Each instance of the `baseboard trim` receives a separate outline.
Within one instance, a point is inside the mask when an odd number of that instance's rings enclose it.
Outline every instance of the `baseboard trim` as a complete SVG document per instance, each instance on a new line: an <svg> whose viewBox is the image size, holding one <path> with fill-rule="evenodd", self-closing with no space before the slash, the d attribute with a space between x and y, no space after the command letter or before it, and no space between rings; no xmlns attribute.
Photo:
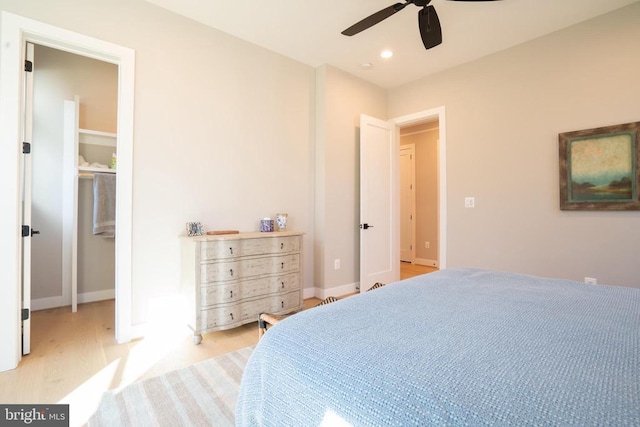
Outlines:
<svg viewBox="0 0 640 427"><path fill-rule="evenodd" d="M330 296L336 297L340 297L351 294L359 292L359 283L353 283L351 284L343 285L325 289L320 288L316 287L312 288L305 288L303 295L305 299L309 298L313 298L324 299Z"/></svg>
<svg viewBox="0 0 640 427"><path fill-rule="evenodd" d="M31 299L31 311L37 311L52 308L62 307L66 305L70 305L71 304L65 304L62 296L57 296L55 297L51 297L36 299Z"/></svg>
<svg viewBox="0 0 640 427"><path fill-rule="evenodd" d="M31 300L31 311L36 311L67 306L71 305L71 302L65 302L62 296L57 296L53 297L49 297ZM113 289L107 290L97 291L78 294L78 303L87 303L111 299L115 299L115 290Z"/></svg>
<svg viewBox="0 0 640 427"><path fill-rule="evenodd" d="M439 267L438 262L437 260L424 259L420 259L416 258L414 261L414 264L416 264L433 267Z"/></svg>
<svg viewBox="0 0 640 427"><path fill-rule="evenodd" d="M115 299L115 289L111 289L107 290L97 291L80 294L78 294L78 303L86 303L99 301L111 299Z"/></svg>

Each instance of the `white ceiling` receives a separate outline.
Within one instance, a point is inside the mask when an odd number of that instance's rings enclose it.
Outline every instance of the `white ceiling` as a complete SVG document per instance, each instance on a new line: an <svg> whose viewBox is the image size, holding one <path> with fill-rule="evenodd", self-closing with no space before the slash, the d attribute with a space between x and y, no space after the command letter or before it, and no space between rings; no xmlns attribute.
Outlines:
<svg viewBox="0 0 640 427"><path fill-rule="evenodd" d="M392 0L146 0L152 3L237 37L314 67L329 64L385 88L392 88L445 69L476 59L639 1L635 0L506 0L490 2L470 2L435 0L431 3L437 10L442 27L443 41L441 45L427 51L422 44L417 25L419 8L411 5L375 26L352 37L341 36L341 31L367 16L394 3ZM378 54L384 49L393 49L394 57L385 61ZM372 64L371 70L365 70L360 66L364 63Z"/></svg>

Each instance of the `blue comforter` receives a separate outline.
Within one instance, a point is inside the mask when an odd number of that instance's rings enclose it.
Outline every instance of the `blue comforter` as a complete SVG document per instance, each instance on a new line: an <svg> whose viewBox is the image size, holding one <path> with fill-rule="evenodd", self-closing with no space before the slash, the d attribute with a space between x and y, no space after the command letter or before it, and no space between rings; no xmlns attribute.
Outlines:
<svg viewBox="0 0 640 427"><path fill-rule="evenodd" d="M317 426L322 425L385 426L488 426L640 426L640 289L587 285L577 282L471 269L450 269L387 285L382 288L299 313L271 328L257 346L244 371L236 412L237 426Z"/></svg>

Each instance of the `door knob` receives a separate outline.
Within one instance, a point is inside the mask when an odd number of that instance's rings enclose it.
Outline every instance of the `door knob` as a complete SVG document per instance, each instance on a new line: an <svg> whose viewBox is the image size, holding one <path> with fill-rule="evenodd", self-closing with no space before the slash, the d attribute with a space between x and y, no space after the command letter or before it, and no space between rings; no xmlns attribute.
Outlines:
<svg viewBox="0 0 640 427"><path fill-rule="evenodd" d="M360 225L360 228L366 230L369 228L373 228L374 226L367 224L369 223L365 223Z"/></svg>
<svg viewBox="0 0 640 427"><path fill-rule="evenodd" d="M40 234L40 231L38 230L31 229L31 236L33 236L35 234Z"/></svg>

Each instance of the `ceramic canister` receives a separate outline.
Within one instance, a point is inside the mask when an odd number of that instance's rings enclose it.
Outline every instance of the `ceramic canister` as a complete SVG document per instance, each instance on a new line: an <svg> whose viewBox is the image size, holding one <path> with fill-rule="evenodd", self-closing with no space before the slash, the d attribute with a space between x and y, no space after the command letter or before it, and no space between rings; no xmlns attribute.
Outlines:
<svg viewBox="0 0 640 427"><path fill-rule="evenodd" d="M263 232L270 232L274 231L274 221L269 218L265 218L261 220L260 231Z"/></svg>
<svg viewBox="0 0 640 427"><path fill-rule="evenodd" d="M276 221L278 228L279 231L283 231L286 230L287 220L287 216L289 216L285 213L279 213L277 214L276 215Z"/></svg>

